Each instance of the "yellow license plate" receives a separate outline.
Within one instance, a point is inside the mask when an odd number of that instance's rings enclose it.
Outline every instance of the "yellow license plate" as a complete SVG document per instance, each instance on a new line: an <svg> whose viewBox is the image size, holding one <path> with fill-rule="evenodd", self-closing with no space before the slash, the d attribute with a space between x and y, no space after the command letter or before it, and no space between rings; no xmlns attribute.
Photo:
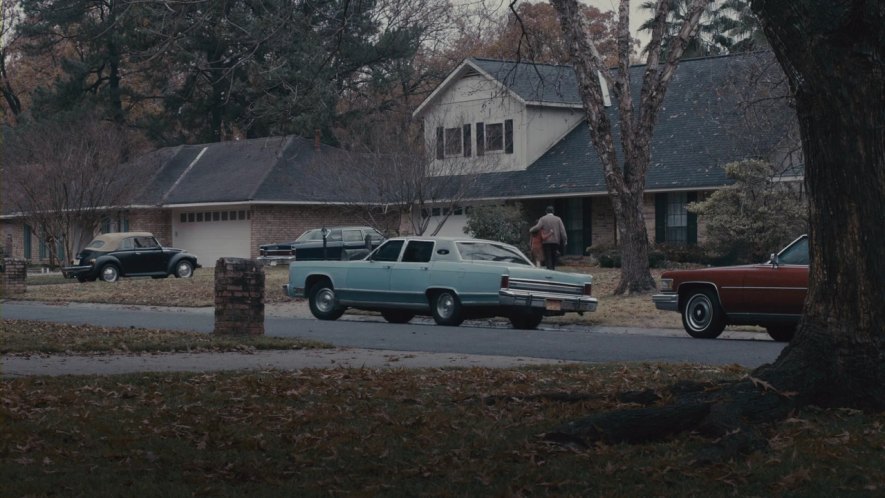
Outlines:
<svg viewBox="0 0 885 498"><path fill-rule="evenodd" d="M551 300L547 299L549 300L545 300L545 309L549 311L560 311L561 309L561 301L557 300Z"/></svg>

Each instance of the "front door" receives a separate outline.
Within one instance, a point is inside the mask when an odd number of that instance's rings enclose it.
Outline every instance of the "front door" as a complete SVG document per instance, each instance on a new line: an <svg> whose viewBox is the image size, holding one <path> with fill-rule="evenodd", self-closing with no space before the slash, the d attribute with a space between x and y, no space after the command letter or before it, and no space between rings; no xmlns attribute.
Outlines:
<svg viewBox="0 0 885 498"><path fill-rule="evenodd" d="M338 286L337 293L340 300L346 303L387 304L393 303L389 290L391 269L398 259L402 249L404 240L393 240L385 243L367 259L360 261L355 261L348 264L344 282Z"/></svg>

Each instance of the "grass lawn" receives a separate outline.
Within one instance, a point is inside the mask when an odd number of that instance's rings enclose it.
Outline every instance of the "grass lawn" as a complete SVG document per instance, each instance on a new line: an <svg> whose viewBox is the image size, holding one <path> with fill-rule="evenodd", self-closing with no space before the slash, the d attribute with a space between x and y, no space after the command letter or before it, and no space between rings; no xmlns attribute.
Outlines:
<svg viewBox="0 0 885 498"><path fill-rule="evenodd" d="M564 422L593 412L626 406L616 397L617 392L661 387L678 380L736 379L747 373L738 367L663 366L637 364L530 368L507 370L473 369L396 370L347 369L208 374L149 374L101 377L81 376L3 380L0 410L0 480L3 496L329 496L821 496L881 496L885 489L885 414L869 415L847 410L805 410L767 430L769 447L735 461L701 465L695 455L711 441L689 434L659 443L636 445L596 445L580 451L546 443L542 435ZM565 402L536 394L586 393L581 402Z"/></svg>
<svg viewBox="0 0 885 498"><path fill-rule="evenodd" d="M214 306L214 275L212 269L198 269L193 279L176 279L124 278L113 284L101 282L80 283L55 276L29 276L27 291L24 295L12 298L56 302L85 302L139 305L201 307ZM612 293L620 277L620 270L594 267L563 266L560 270L593 274L593 295L600 300L597 311L583 315L569 314L563 317L546 318L544 322L557 323L577 323L591 325L644 327L683 328L678 313L660 311L654 308L650 295L613 296ZM269 304L291 302L280 290L282 284L287 282L287 266L265 267L266 275L265 303ZM653 276L658 279L661 270L652 270ZM744 327L740 330L763 330Z"/></svg>

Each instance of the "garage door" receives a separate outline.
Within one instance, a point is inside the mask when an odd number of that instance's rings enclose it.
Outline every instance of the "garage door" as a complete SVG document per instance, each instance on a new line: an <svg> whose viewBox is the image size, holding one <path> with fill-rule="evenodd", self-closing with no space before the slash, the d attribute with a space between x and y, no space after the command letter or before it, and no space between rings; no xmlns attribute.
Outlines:
<svg viewBox="0 0 885 498"><path fill-rule="evenodd" d="M250 212L246 209L225 209L227 210L180 211L173 214L173 246L186 250L196 255L199 263L205 267L214 267L217 260L222 257L250 258L251 227Z"/></svg>

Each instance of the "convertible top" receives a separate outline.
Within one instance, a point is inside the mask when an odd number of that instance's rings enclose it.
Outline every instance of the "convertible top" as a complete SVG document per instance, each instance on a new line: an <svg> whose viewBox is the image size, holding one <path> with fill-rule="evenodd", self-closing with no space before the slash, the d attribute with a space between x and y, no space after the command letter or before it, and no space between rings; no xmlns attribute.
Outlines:
<svg viewBox="0 0 885 498"><path fill-rule="evenodd" d="M118 249L122 240L131 237L155 237L151 232L116 232L114 233L101 234L95 237L87 246L91 250L103 252L110 252ZM103 243L97 247L92 247L97 241Z"/></svg>

